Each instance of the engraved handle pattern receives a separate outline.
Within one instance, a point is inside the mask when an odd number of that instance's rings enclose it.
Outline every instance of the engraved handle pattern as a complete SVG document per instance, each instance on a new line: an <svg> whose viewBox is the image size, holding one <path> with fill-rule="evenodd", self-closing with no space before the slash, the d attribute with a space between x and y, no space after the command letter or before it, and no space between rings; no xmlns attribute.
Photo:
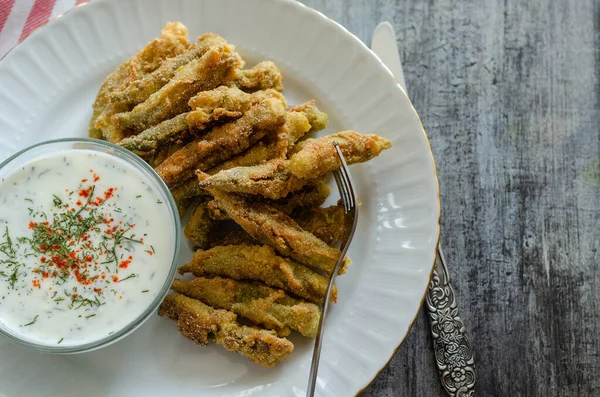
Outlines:
<svg viewBox="0 0 600 397"><path fill-rule="evenodd" d="M426 305L428 311L433 339L435 357L442 384L447 393L453 397L474 397L474 388L476 379L474 358L470 344L465 332L465 328L459 316L454 291L450 283L447 267L440 247L436 261L436 264L427 294Z"/></svg>

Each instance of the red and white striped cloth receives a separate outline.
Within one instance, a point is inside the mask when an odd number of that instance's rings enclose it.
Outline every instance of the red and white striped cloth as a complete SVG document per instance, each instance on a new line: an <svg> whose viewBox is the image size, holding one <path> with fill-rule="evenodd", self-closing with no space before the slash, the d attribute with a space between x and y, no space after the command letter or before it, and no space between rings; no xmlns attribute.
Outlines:
<svg viewBox="0 0 600 397"><path fill-rule="evenodd" d="M81 3L86 2L86 0L0 0L0 58L14 46L25 38L36 29L44 25L48 20L61 14L73 7Z"/></svg>

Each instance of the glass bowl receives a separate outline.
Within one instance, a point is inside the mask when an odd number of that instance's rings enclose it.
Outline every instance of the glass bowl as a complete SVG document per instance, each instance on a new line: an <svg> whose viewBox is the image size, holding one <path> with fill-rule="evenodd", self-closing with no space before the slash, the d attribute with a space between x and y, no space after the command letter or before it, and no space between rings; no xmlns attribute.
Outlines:
<svg viewBox="0 0 600 397"><path fill-rule="evenodd" d="M117 158L123 161L136 170L143 176L144 182L149 184L159 196L163 203L167 203L171 220L173 245L171 249L172 256L167 275L158 293L147 307L132 321L125 326L104 337L80 344L61 345L48 345L32 341L20 336L3 323L0 310L0 334L6 337L19 346L44 353L63 354L72 354L92 351L109 345L129 335L144 323L157 309L169 290L175 275L179 260L181 233L181 225L176 204L169 190L153 168L136 155L114 144L94 139L84 138L67 138L42 142L29 147L15 154L0 164L0 180L32 160L58 152L83 150L100 152Z"/></svg>

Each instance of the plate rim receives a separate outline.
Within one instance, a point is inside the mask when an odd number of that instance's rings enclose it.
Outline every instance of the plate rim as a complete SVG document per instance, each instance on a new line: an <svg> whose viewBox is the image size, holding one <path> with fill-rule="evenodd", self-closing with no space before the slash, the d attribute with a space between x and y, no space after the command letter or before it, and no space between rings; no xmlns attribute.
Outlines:
<svg viewBox="0 0 600 397"><path fill-rule="evenodd" d="M414 315L400 344L393 349L391 356L387 359L385 364L379 369L371 380L354 395L357 397L369 388L387 367L405 343L417 320L424 303L434 272L441 235L441 194L436 162L431 148L431 144L420 117L406 91L400 84L397 79L388 67L372 49L340 23L329 17L322 12L297 0L270 0L272 1L291 4L297 7L302 7L317 15L319 18L323 18L328 20L339 28L356 42L359 46L368 51L383 68L387 73L393 77L396 86L401 92L406 99L411 110L418 120L421 132L424 137L432 164L433 168L433 176L437 191L437 223L436 240L431 268L429 272L428 281L417 310ZM51 23L71 12L93 2L89 0L78 4L63 12L51 18L35 29L23 40L13 45L5 54L0 57L0 62L4 61L7 55L33 35L37 34Z"/></svg>

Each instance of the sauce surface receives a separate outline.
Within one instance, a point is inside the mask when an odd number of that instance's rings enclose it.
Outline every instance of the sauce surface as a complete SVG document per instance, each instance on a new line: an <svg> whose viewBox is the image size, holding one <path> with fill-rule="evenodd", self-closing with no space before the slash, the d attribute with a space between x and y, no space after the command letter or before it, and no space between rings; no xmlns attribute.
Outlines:
<svg viewBox="0 0 600 397"><path fill-rule="evenodd" d="M153 188L140 171L119 158L100 152L88 150L74 150L40 156L0 180L0 326L23 339L49 346L79 345L99 340L120 330L136 319L151 303L160 292L170 269L175 244L173 223L170 210L157 189Z"/></svg>

